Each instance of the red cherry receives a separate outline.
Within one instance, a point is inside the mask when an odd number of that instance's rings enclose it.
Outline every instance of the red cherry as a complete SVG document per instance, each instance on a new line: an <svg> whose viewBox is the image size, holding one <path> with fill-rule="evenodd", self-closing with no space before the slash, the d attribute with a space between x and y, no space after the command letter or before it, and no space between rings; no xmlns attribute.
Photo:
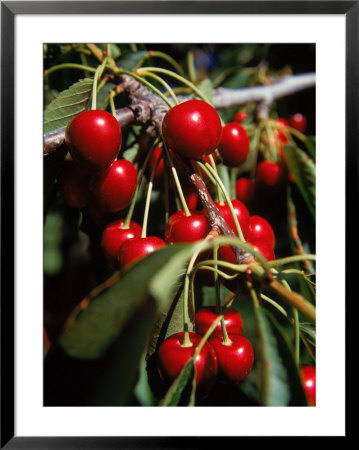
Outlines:
<svg viewBox="0 0 359 450"><path fill-rule="evenodd" d="M184 157L192 159L199 159L213 152L218 146L220 139L222 130L220 118L216 110L209 104L201 100L194 99L183 102L171 108L165 115L162 125L162 131L163 137L167 145L176 153Z"/></svg>
<svg viewBox="0 0 359 450"><path fill-rule="evenodd" d="M250 217L249 222L249 226L248 231L245 237L248 241L255 239L262 239L268 242L273 249L275 246L275 235L273 229L267 220L260 216L254 215Z"/></svg>
<svg viewBox="0 0 359 450"><path fill-rule="evenodd" d="M246 112L242 111L238 111L235 115L233 121L236 122L242 122L248 118L248 114Z"/></svg>
<svg viewBox="0 0 359 450"><path fill-rule="evenodd" d="M58 176L59 190L64 202L69 206L73 208L83 208L88 206L90 196L88 191L89 175L71 158L66 158Z"/></svg>
<svg viewBox="0 0 359 450"><path fill-rule="evenodd" d="M136 189L137 181L137 171L133 163L127 160L124 159L120 160L116 160L105 173L100 176L94 183L93 190L94 196L102 210L114 212L119 211L127 207L130 203Z"/></svg>
<svg viewBox="0 0 359 450"><path fill-rule="evenodd" d="M184 333L180 332L170 336L160 345L157 356L157 365L160 373L165 382L169 384L178 376L185 365L193 356L197 347L203 337L193 332L189 332L189 336L192 346L190 347L183 347ZM216 353L207 341L202 348L195 361L196 373L196 384L198 392L202 394L208 393L212 387L216 378L218 367Z"/></svg>
<svg viewBox="0 0 359 450"><path fill-rule="evenodd" d="M199 173L204 182L207 182L209 178L207 174L201 169L199 169ZM209 155L201 158L202 161L211 164L210 155ZM197 171L197 167L196 162L195 160L191 160L191 164L194 170ZM216 157L215 153L212 153L212 158L213 156L214 161L216 161Z"/></svg>
<svg viewBox="0 0 359 450"><path fill-rule="evenodd" d="M197 333L203 336L207 331L212 324L218 317L217 311L216 307L212 306L199 309L195 315L195 324ZM224 312L224 320L227 332L231 334L242 334L243 328L243 323L242 318L238 311L234 308L230 308ZM220 321L212 332L211 336L218 336L223 339L222 328Z"/></svg>
<svg viewBox="0 0 359 450"><path fill-rule="evenodd" d="M307 121L306 117L302 114L300 113L296 113L289 118L289 122L292 128L293 128L303 133L305 132L307 125Z"/></svg>
<svg viewBox="0 0 359 450"><path fill-rule="evenodd" d="M250 239L246 238L247 242L253 247L255 251L260 252L267 261L271 261L275 259L275 255L272 247L269 243L268 241L261 239Z"/></svg>
<svg viewBox="0 0 359 450"><path fill-rule="evenodd" d="M210 226L208 218L202 212L194 210L190 211L191 215L187 217L182 209L173 214L169 219L165 228L165 241L168 243L180 243L193 242L204 239L210 230Z"/></svg>
<svg viewBox="0 0 359 450"><path fill-rule="evenodd" d="M139 260L151 253L165 246L165 242L160 238L155 236L149 236L143 238L137 237L130 239L126 241L122 244L118 253L118 258L119 264L122 269L127 268L134 263Z"/></svg>
<svg viewBox="0 0 359 450"><path fill-rule="evenodd" d="M97 170L102 170L108 168L116 158L119 152L122 141L122 136L121 129L115 117L107 111L97 110L89 110L81 113L72 120L67 127L65 133L65 139L70 148L70 152L73 158L80 163Z"/></svg>
<svg viewBox="0 0 359 450"><path fill-rule="evenodd" d="M316 367L309 365L303 365L300 370L301 379L302 379L303 386L308 402L312 406L316 406Z"/></svg>
<svg viewBox="0 0 359 450"><path fill-rule="evenodd" d="M237 218L243 234L245 236L248 230L250 214L246 206L240 200L234 199L231 202L234 209L235 214ZM236 229L234 220L231 214L231 211L226 201L222 204L218 203L220 202L215 202L216 205L221 214L228 224L233 230L236 234Z"/></svg>
<svg viewBox="0 0 359 450"><path fill-rule="evenodd" d="M120 219L109 224L104 230L102 234L101 245L105 255L109 263L117 270L120 268L119 261L118 263L117 256L120 248L123 243L129 239L141 236L142 228L137 222L131 221L128 227L124 229L125 219Z"/></svg>
<svg viewBox="0 0 359 450"><path fill-rule="evenodd" d="M272 187L277 185L284 180L284 176L285 172L282 165L271 161L263 161L258 164L257 168L256 177L256 181L263 184L267 186L271 186Z"/></svg>
<svg viewBox="0 0 359 450"><path fill-rule="evenodd" d="M156 172L155 170L154 180L161 183L162 181L163 176L164 172L164 158L163 160L164 154L164 149L161 147L155 147L152 152L149 162L148 169L148 177L150 177L154 168L155 164L160 157L161 159L157 165Z"/></svg>
<svg viewBox="0 0 359 450"><path fill-rule="evenodd" d="M250 203L253 200L255 192L255 186L253 182L249 179L244 177L240 178L236 181L235 189L236 191L236 197L241 201L246 204Z"/></svg>
<svg viewBox="0 0 359 450"><path fill-rule="evenodd" d="M230 341L228 344L223 342L222 338L218 336L211 337L208 341L213 348L217 355L218 363L218 377L221 381L232 384L238 383L248 376L254 361L254 354L252 346L249 340L242 335L230 335L229 336Z"/></svg>
<svg viewBox="0 0 359 450"><path fill-rule="evenodd" d="M218 146L218 149L223 159L224 164L231 167L234 167L244 163L248 156L250 148L250 140L245 129L241 124L234 122L226 124L223 128L221 139Z"/></svg>
<svg viewBox="0 0 359 450"><path fill-rule="evenodd" d="M194 191L190 191L186 193L184 193L186 202L187 205L190 210L195 210L197 207L199 199L197 193Z"/></svg>
<svg viewBox="0 0 359 450"><path fill-rule="evenodd" d="M282 118L280 118L276 120L277 128L277 134L279 141L283 144L284 144L288 143L289 129L288 131L289 124L287 120Z"/></svg>

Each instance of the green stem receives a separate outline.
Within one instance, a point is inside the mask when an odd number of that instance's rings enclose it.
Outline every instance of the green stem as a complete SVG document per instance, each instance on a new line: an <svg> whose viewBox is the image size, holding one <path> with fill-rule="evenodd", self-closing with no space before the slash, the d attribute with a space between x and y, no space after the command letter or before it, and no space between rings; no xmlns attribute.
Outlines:
<svg viewBox="0 0 359 450"><path fill-rule="evenodd" d="M185 74L183 70L179 64L169 55L163 52L157 51L152 51L150 50L146 56L147 57L161 58L161 59L165 60L170 64L184 77L185 77Z"/></svg>
<svg viewBox="0 0 359 450"><path fill-rule="evenodd" d="M187 54L187 63L189 76L192 83L195 83L196 81L196 73L194 65L194 55L192 51L189 51Z"/></svg>
<svg viewBox="0 0 359 450"><path fill-rule="evenodd" d="M97 106L97 88L98 82L101 77L106 64L107 58L104 58L104 59L101 65L97 68L94 76L92 92L92 101L91 110L95 110Z"/></svg>
<svg viewBox="0 0 359 450"><path fill-rule="evenodd" d="M219 184L215 183L216 185L217 192L218 198L219 203L222 204L223 202L223 196L221 190L218 185ZM218 173L217 169L216 164L212 155L211 153L209 156L210 163L213 169L214 169L218 177Z"/></svg>
<svg viewBox="0 0 359 450"><path fill-rule="evenodd" d="M52 67L44 72L44 76L45 78L49 76L52 73L58 70L65 69L76 69L90 72L95 73L96 69L92 67L80 64L70 63L63 63L65 64L60 64Z"/></svg>
<svg viewBox="0 0 359 450"><path fill-rule="evenodd" d="M166 154L171 167L171 169L176 186L181 203L183 209L187 217L191 215L184 196L175 166L172 158L168 150L166 144L165 146Z"/></svg>
<svg viewBox="0 0 359 450"><path fill-rule="evenodd" d="M295 335L294 344L294 351L295 359L297 366L299 366L300 354L300 335L299 322L299 318L298 309L293 306L292 305L293 317L293 322ZM292 292L291 288L286 280L282 280L281 282L285 288L291 292Z"/></svg>
<svg viewBox="0 0 359 450"><path fill-rule="evenodd" d="M175 104L179 104L179 103L178 99L173 90L166 81L162 79L162 78L151 72L143 72L144 74L144 76L148 76L154 79L164 86L165 88L172 97L175 103ZM173 103L172 106L174 106Z"/></svg>
<svg viewBox="0 0 359 450"><path fill-rule="evenodd" d="M143 238L146 237L147 232L148 214L149 216L150 203L153 186L153 182L157 167L161 159L157 157L157 159L152 170L149 183L148 188L145 206L143 222L142 229L141 237Z"/></svg>
<svg viewBox="0 0 359 450"><path fill-rule="evenodd" d="M126 74L134 78L141 83L147 87L161 97L167 104L171 109L173 106L172 102L158 89L141 76L137 75L136 73L132 72L122 69L113 69L112 67L112 69L116 75ZM138 74L143 69L138 69L137 72Z"/></svg>
<svg viewBox="0 0 359 450"><path fill-rule="evenodd" d="M114 117L116 117L116 111L114 102L114 98L116 95L116 93L115 92L111 90L110 93L109 100L110 104L111 112Z"/></svg>

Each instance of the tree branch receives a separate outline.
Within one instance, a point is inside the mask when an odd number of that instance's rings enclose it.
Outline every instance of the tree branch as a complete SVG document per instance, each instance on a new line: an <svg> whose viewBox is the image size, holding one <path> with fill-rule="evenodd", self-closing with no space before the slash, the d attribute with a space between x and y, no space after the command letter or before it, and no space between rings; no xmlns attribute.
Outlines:
<svg viewBox="0 0 359 450"><path fill-rule="evenodd" d="M161 133L161 128L162 120L168 109L168 105L157 95L152 92L132 77L128 75L121 75L120 80L120 85L123 91L127 92L131 102L129 106L116 111L116 116L122 129L134 124L143 125L147 125L147 131L152 132ZM213 106L218 109L241 105L250 102L259 102L267 105L277 99L311 87L315 86L315 73L309 73L300 75L281 77L271 85L236 89L218 88L213 91ZM44 155L48 155L57 149L64 141L65 128L44 135ZM190 97L180 97L180 101L186 100Z"/></svg>

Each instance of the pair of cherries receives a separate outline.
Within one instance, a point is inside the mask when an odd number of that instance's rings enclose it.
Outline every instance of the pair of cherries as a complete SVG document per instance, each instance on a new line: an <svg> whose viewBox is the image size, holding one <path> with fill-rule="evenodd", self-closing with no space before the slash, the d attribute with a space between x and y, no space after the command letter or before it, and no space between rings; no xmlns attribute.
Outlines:
<svg viewBox="0 0 359 450"><path fill-rule="evenodd" d="M75 208L83 208L91 205L104 212L117 212L127 207L130 203L135 191L137 183L137 170L131 161L123 159L117 159L119 154L122 142L122 134L121 129L115 117L107 111L97 110L89 110L81 113L70 122L65 131L65 141L70 153L71 157L66 159L58 177L59 189L66 204Z"/></svg>
<svg viewBox="0 0 359 450"><path fill-rule="evenodd" d="M243 323L242 318L235 308L229 308L223 316L228 338L224 339L222 331L222 326L219 322L198 354L195 360L196 374L196 388L199 395L204 396L208 395L217 379L221 382L231 384L238 383L247 377L252 367L254 360L254 354L252 346L249 340L243 336ZM190 346L184 343L184 332L175 333L162 342L157 353L157 365L160 374L165 383L171 384L181 371L188 360L192 358L202 338L213 323L218 317L215 306L198 309L195 318L195 326L196 332L189 332Z"/></svg>

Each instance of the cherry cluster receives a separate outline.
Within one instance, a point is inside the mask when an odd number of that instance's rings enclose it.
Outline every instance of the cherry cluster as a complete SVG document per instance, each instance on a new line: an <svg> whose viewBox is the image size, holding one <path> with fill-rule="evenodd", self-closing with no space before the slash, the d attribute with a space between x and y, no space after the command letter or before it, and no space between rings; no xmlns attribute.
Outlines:
<svg viewBox="0 0 359 450"><path fill-rule="evenodd" d="M223 316L224 325L218 322L208 339L201 348L199 346L203 337L219 316L215 307L206 307L198 310L195 316L195 322L196 332L189 332L187 344L185 341L184 332L175 333L162 342L157 353L157 366L160 374L165 383L171 384L191 358L195 357L196 379L196 389L199 396L204 397L209 394L216 381L228 384L237 384L248 376L254 361L254 353L251 343L243 334L243 321L239 312L233 307L227 309Z"/></svg>

